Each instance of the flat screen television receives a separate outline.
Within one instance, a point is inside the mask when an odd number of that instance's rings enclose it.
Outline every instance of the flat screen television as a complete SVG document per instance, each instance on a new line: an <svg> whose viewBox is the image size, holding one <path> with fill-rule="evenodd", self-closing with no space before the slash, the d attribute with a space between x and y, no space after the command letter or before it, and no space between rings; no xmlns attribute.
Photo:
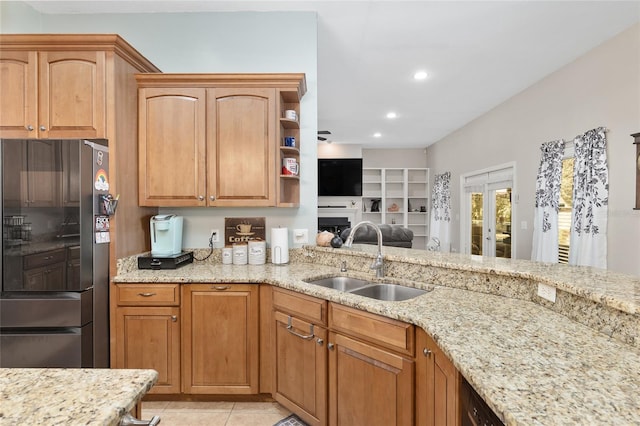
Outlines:
<svg viewBox="0 0 640 426"><path fill-rule="evenodd" d="M318 196L362 196L362 158L341 158L339 159L318 159Z"/></svg>

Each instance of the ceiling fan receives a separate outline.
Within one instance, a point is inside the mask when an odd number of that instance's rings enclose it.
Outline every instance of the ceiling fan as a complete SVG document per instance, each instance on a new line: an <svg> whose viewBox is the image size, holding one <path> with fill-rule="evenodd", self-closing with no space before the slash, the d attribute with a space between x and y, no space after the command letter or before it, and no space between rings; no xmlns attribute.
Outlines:
<svg viewBox="0 0 640 426"><path fill-rule="evenodd" d="M319 135L330 135L331 133L330 131L326 130L320 130L316 133L318 133L317 139L319 140L317 141L327 141L327 138ZM329 141L328 143L330 143Z"/></svg>

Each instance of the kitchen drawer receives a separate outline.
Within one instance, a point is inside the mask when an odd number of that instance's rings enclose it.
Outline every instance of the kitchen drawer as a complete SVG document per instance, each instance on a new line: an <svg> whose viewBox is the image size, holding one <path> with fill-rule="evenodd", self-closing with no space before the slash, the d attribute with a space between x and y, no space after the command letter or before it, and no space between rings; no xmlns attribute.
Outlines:
<svg viewBox="0 0 640 426"><path fill-rule="evenodd" d="M44 266L66 261L66 254L65 249L59 249L41 253L25 256L23 266L25 270L31 269Z"/></svg>
<svg viewBox="0 0 640 426"><path fill-rule="evenodd" d="M180 302L180 284L118 284L116 287L117 294L116 298L118 306L179 306Z"/></svg>
<svg viewBox="0 0 640 426"><path fill-rule="evenodd" d="M366 312L344 306L339 304L329 303L329 325L332 330L341 332L396 351L403 354L413 356L415 352L415 331L413 325Z"/></svg>
<svg viewBox="0 0 640 426"><path fill-rule="evenodd" d="M305 319L313 323L318 324L326 325L327 321L327 302L321 299L274 287L273 292L273 303L274 309L284 312L292 314L300 318Z"/></svg>

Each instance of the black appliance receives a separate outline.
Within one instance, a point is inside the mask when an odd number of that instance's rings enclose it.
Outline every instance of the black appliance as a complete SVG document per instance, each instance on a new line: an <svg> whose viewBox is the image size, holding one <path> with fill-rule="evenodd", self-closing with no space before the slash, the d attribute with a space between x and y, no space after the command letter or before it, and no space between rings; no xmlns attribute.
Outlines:
<svg viewBox="0 0 640 426"><path fill-rule="evenodd" d="M461 413L461 426L504 426L504 424L491 409L487 404L477 393L469 383L463 378L460 389Z"/></svg>
<svg viewBox="0 0 640 426"><path fill-rule="evenodd" d="M181 253L172 255L162 256L156 256L150 255L138 257L138 269L150 269L154 270L167 269L176 269L179 267L189 264L193 262L193 252L181 252Z"/></svg>
<svg viewBox="0 0 640 426"><path fill-rule="evenodd" d="M362 196L362 178L363 166L361 158L350 158L348 159L343 158L339 159L318 159L318 196Z"/></svg>
<svg viewBox="0 0 640 426"><path fill-rule="evenodd" d="M350 228L351 224L347 217L318 217L318 232L326 231L331 232L339 236L344 229Z"/></svg>
<svg viewBox="0 0 640 426"><path fill-rule="evenodd" d="M109 215L115 212L118 200L109 194L109 165L107 140L18 140L0 139L1 175L0 196L3 230L1 253L2 285L0 296L0 367L109 367Z"/></svg>

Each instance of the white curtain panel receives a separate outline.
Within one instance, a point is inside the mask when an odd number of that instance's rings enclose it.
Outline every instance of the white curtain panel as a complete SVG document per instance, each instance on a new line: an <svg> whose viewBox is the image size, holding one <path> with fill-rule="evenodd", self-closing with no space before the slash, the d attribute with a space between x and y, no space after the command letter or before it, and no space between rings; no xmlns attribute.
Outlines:
<svg viewBox="0 0 640 426"><path fill-rule="evenodd" d="M560 189L565 141L561 139L544 143L541 147L541 159L536 182L536 195L533 227L533 242L531 260L558 263L558 220Z"/></svg>
<svg viewBox="0 0 640 426"><path fill-rule="evenodd" d="M607 241L608 191L608 170L606 150L606 130L603 126L589 131L574 139L575 156L572 222L570 241L569 263L575 265L591 266L601 268L607 268Z"/></svg>
<svg viewBox="0 0 640 426"><path fill-rule="evenodd" d="M450 251L451 236L451 199L450 184L451 172L446 172L435 176L434 185L432 189L432 202L430 224L430 239L437 238L440 243L440 250L446 252Z"/></svg>

